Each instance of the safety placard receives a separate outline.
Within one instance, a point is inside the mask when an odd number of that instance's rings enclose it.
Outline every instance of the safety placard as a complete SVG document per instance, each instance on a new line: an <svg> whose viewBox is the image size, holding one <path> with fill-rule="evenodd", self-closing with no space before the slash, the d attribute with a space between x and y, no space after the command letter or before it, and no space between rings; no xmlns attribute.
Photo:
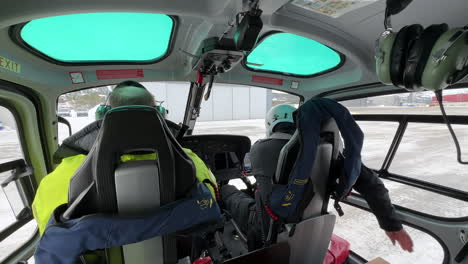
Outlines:
<svg viewBox="0 0 468 264"><path fill-rule="evenodd" d="M118 70L98 70L96 71L96 75L99 80L117 79L138 78L142 78L144 77L144 73L143 69L120 69Z"/></svg>
<svg viewBox="0 0 468 264"><path fill-rule="evenodd" d="M82 72L70 72L69 74L73 84L78 84L83 83L85 82Z"/></svg>
<svg viewBox="0 0 468 264"><path fill-rule="evenodd" d="M0 68L2 68L16 73L20 73L21 71L21 65L11 60L4 57L0 56Z"/></svg>
<svg viewBox="0 0 468 264"><path fill-rule="evenodd" d="M377 2L377 0L293 0L292 4L305 9L325 15L330 16L336 18L344 14L359 8L361 8L370 4Z"/></svg>

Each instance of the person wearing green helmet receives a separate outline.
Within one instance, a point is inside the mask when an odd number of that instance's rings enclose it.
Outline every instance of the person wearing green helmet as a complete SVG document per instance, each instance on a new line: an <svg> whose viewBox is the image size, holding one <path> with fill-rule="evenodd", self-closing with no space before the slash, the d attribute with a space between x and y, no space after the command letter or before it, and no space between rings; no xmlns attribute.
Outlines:
<svg viewBox="0 0 468 264"><path fill-rule="evenodd" d="M161 106L156 104L157 102L154 98L152 94L141 84L135 81L128 80L118 84L110 94L106 100L104 104L100 105L96 110L95 115L95 119L98 120L103 119L106 113L112 108L125 105L145 105L154 106L164 119L168 113L168 110Z"/></svg>
<svg viewBox="0 0 468 264"><path fill-rule="evenodd" d="M54 171L47 175L40 183L34 199L32 207L34 217L38 223L39 230L41 235L44 233L46 226L53 211L59 206L68 202L68 192L70 180L86 159L86 156L90 151L99 132L102 121L102 118L90 124L65 140L56 152L54 158L59 164ZM155 100L153 96L144 86L137 82L133 81L126 81L117 85L107 99L109 103L107 111L115 107L130 105L144 105L155 106ZM183 149L191 159L195 166L197 179L201 182L208 182L211 184L206 184L215 199L216 180L211 172L202 160L193 152L189 149ZM126 162L134 160L152 160L157 159L157 155L153 153L137 155L129 154L121 156L121 161ZM166 123L171 122L166 119ZM104 118L105 112L102 115Z"/></svg>

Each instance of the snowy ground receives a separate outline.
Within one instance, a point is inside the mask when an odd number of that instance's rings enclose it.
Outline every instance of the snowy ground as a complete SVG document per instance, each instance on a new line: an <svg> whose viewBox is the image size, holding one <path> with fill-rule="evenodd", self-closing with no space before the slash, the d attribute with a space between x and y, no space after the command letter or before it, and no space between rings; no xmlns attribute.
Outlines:
<svg viewBox="0 0 468 264"><path fill-rule="evenodd" d="M397 173L463 190L468 191L467 170L456 163L453 144L448 135L447 129L443 125L411 124L391 167L391 171ZM345 216L339 219L334 233L342 236L351 242L352 249L362 256L368 259L381 256L392 263L442 263L443 257L443 251L439 244L430 236L417 230L407 228L415 241L415 250L413 254L405 253L392 245L378 225L373 215L353 207L345 206ZM468 204L449 198L427 192L393 182L385 182L389 190L394 203L414 209L439 216L450 217L462 217L468 215ZM373 168L379 168L391 143L398 124L379 122L361 122L360 124L366 136L363 152L364 163ZM264 120L243 120L241 121L222 121L198 122L194 134L237 134L250 136L252 143L264 136ZM0 163L14 159L22 156L15 131L8 129L0 131ZM12 237L0 243L0 260L4 257L16 246L27 240L35 228L35 224L31 223ZM402 111L406 113L435 114L439 113L437 108L418 109L414 108L374 108L371 113L397 113ZM0 192L0 229L4 228L15 220L4 195ZM468 127L454 126L464 152L464 159L468 159ZM72 124L74 133L92 120L88 118L68 118ZM448 109L449 114L468 114L467 108L453 108ZM59 127L59 139L64 139L67 135L67 130L63 127ZM362 108L352 108L354 113L368 113L368 109ZM0 181L7 176L0 174Z"/></svg>

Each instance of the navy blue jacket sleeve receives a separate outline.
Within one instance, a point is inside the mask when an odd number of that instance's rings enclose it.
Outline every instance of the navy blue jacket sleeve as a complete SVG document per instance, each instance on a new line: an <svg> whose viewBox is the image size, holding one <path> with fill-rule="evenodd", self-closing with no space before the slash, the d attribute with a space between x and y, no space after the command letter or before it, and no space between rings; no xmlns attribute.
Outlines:
<svg viewBox="0 0 468 264"><path fill-rule="evenodd" d="M362 164L361 173L353 188L361 194L368 204L371 210L377 219L380 227L386 231L392 232L401 230L403 228L401 221L396 214L395 209L392 204L389 196L389 192L382 181L375 172L363 165Z"/></svg>

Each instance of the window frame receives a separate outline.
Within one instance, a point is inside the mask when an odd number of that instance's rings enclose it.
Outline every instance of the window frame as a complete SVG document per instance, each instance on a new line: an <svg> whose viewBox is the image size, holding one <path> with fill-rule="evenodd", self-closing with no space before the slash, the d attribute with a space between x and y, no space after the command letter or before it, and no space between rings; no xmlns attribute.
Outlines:
<svg viewBox="0 0 468 264"><path fill-rule="evenodd" d="M12 115L15 121L17 129L17 133L23 154L23 158L27 164L31 163L27 146L25 137L23 131L23 124L20 116L13 105L9 102L0 98L0 106L6 108ZM4 228L0 230L0 243L4 240L12 235L18 230L23 227L30 222L34 220L33 215L31 214L23 219L18 219L10 224ZM6 263L19 253L22 249L35 242L34 240L39 234L36 228L36 232L32 233L30 238L23 242L16 248L11 251L0 263ZM35 179L32 175L31 180L34 188L36 188L37 184Z"/></svg>
<svg viewBox="0 0 468 264"><path fill-rule="evenodd" d="M31 236L28 240L23 243L4 258L0 263L0 264L7 263L15 263L12 261L17 261L19 260L26 261L35 255L34 254L34 253L36 249L36 245L39 243L40 239L40 235L37 227L36 230Z"/></svg>
<svg viewBox="0 0 468 264"><path fill-rule="evenodd" d="M408 123L446 124L441 115L375 114L357 114L352 116L358 121L398 122L399 124L391 145L387 151L385 160L383 161L380 169L373 170L380 177L384 179L427 191L465 202L468 202L468 192L463 191L413 178L388 172L394 158L405 133ZM468 216L456 217L447 217L434 215L429 213L411 209L401 205L394 205L396 212L404 224L428 234L437 240L441 245L444 251L445 256L443 262L445 264L456 258L461 256L460 248L465 249L460 244L459 236L463 235L468 225ZM406 93L406 90L394 87L389 90L374 92L367 90L369 88L374 88L382 84L369 84L369 85L350 87L338 90L340 91L322 93L319 97L331 97L339 101L344 101L382 95L386 95L402 93ZM350 205L370 212L371 211L367 204L361 195L357 193L352 193L343 202ZM454 115L449 115L448 118L453 124L460 125L468 125L468 116ZM459 84L449 89L467 88L465 84ZM348 91L357 92L355 95L346 95Z"/></svg>
<svg viewBox="0 0 468 264"><path fill-rule="evenodd" d="M39 58L56 65L65 66L85 66L108 65L146 65L155 64L164 60L171 55L174 50L179 24L179 20L178 16L163 14L172 19L173 23L171 34L169 41L168 47L166 53L162 56L154 60L144 61L107 61L85 62L69 62L57 60L48 56L40 51L31 46L22 39L21 35L21 31L26 24L30 22L29 21L12 26L9 29L9 35L11 40L17 45L23 49Z"/></svg>
<svg viewBox="0 0 468 264"><path fill-rule="evenodd" d="M390 147L380 169L378 170L374 170L381 178L407 185L427 191L442 195L462 201L468 202L468 192L417 179L410 177L396 174L388 171L398 150L398 148L405 134L406 129L409 123L419 123L440 124L444 124L443 116L431 115L407 115L397 114L393 115L363 114L353 115L356 121L375 121L398 122L399 124ZM452 124L461 125L468 125L468 116L448 116L449 119ZM439 217L431 215L432 216L440 219L461 220L468 220L468 216L462 217Z"/></svg>
<svg viewBox="0 0 468 264"><path fill-rule="evenodd" d="M241 65L247 70L253 72L262 73L266 73L284 76L305 79L315 77L329 73L337 70L343 66L346 62L346 57L343 53L324 44L320 42L319 43L327 47L335 52L339 55L340 59L340 63L334 67L320 72L308 75L301 75L289 73L275 71L267 70L256 69L249 67L247 63L247 59L249 54L247 54L241 62ZM261 36L252 51L256 48L266 39L272 35L280 33L290 33L286 32L277 30L273 30L265 33Z"/></svg>
<svg viewBox="0 0 468 264"><path fill-rule="evenodd" d="M399 132L399 130L401 127L401 123L398 121L375 120L369 121L371 120L361 120L358 118L360 117L356 118L358 116L363 116L358 114L359 115L353 115L354 118L358 125L359 126L361 127L359 123L357 122L380 122L395 123L396 127L393 138L392 139L389 148L384 156L382 161L380 162L382 163L379 168L374 168L370 166L367 166L367 162L366 165L367 167L373 170L377 171L376 169L378 169L378 171L381 171L384 169L384 165L386 164L389 153L392 149L394 144L395 139L395 135ZM362 152L363 150L361 150L361 161L362 159ZM361 131L366 135L365 131ZM363 149L364 149L364 143L363 145Z"/></svg>
<svg viewBox="0 0 468 264"><path fill-rule="evenodd" d="M418 230L427 234L433 238L439 243L442 248L444 252L444 258L441 264L446 264L450 263L451 256L449 246L446 241L430 230L426 228L417 225L408 221L404 217L401 220L404 226L407 226ZM437 216L431 215L407 208L399 205L394 205L395 209L399 212L413 214L424 219L427 218L434 221L451 222L461 224L463 224L463 221L468 221L468 218L464 219L460 219L460 221L453 220L452 218L445 218ZM345 200L341 201L345 204L352 206L356 208L367 212L373 214L372 210L368 206L363 197L359 194L355 193L351 193ZM353 251L350 251L360 258L365 259Z"/></svg>
<svg viewBox="0 0 468 264"><path fill-rule="evenodd" d="M24 97L32 103L36 109L36 116L38 125L39 133L39 139L43 142L48 142L44 119L45 120L41 101L36 93L31 88L14 83L10 82L0 79L0 90L5 90L19 95ZM27 164L32 164L30 157L30 152L26 143L26 138L24 132L24 122L21 117L16 108L10 101L0 98L0 105L8 109L13 115L17 124L18 132L19 137L25 160ZM51 153L47 144L41 144L41 147L44 157L46 173L49 173L53 171L53 159ZM34 182L35 186L33 186L37 188L37 182ZM55 125L56 123L51 124Z"/></svg>
<svg viewBox="0 0 468 264"><path fill-rule="evenodd" d="M9 111L12 115L15 121L15 122L17 129L17 133L20 144L21 150L22 150L23 158L29 165L31 161L28 158L27 152L28 154L27 144L25 144L26 140L23 132L24 130L22 123L22 121L19 114L14 107L14 106L7 101L0 98L0 107L3 107Z"/></svg>

